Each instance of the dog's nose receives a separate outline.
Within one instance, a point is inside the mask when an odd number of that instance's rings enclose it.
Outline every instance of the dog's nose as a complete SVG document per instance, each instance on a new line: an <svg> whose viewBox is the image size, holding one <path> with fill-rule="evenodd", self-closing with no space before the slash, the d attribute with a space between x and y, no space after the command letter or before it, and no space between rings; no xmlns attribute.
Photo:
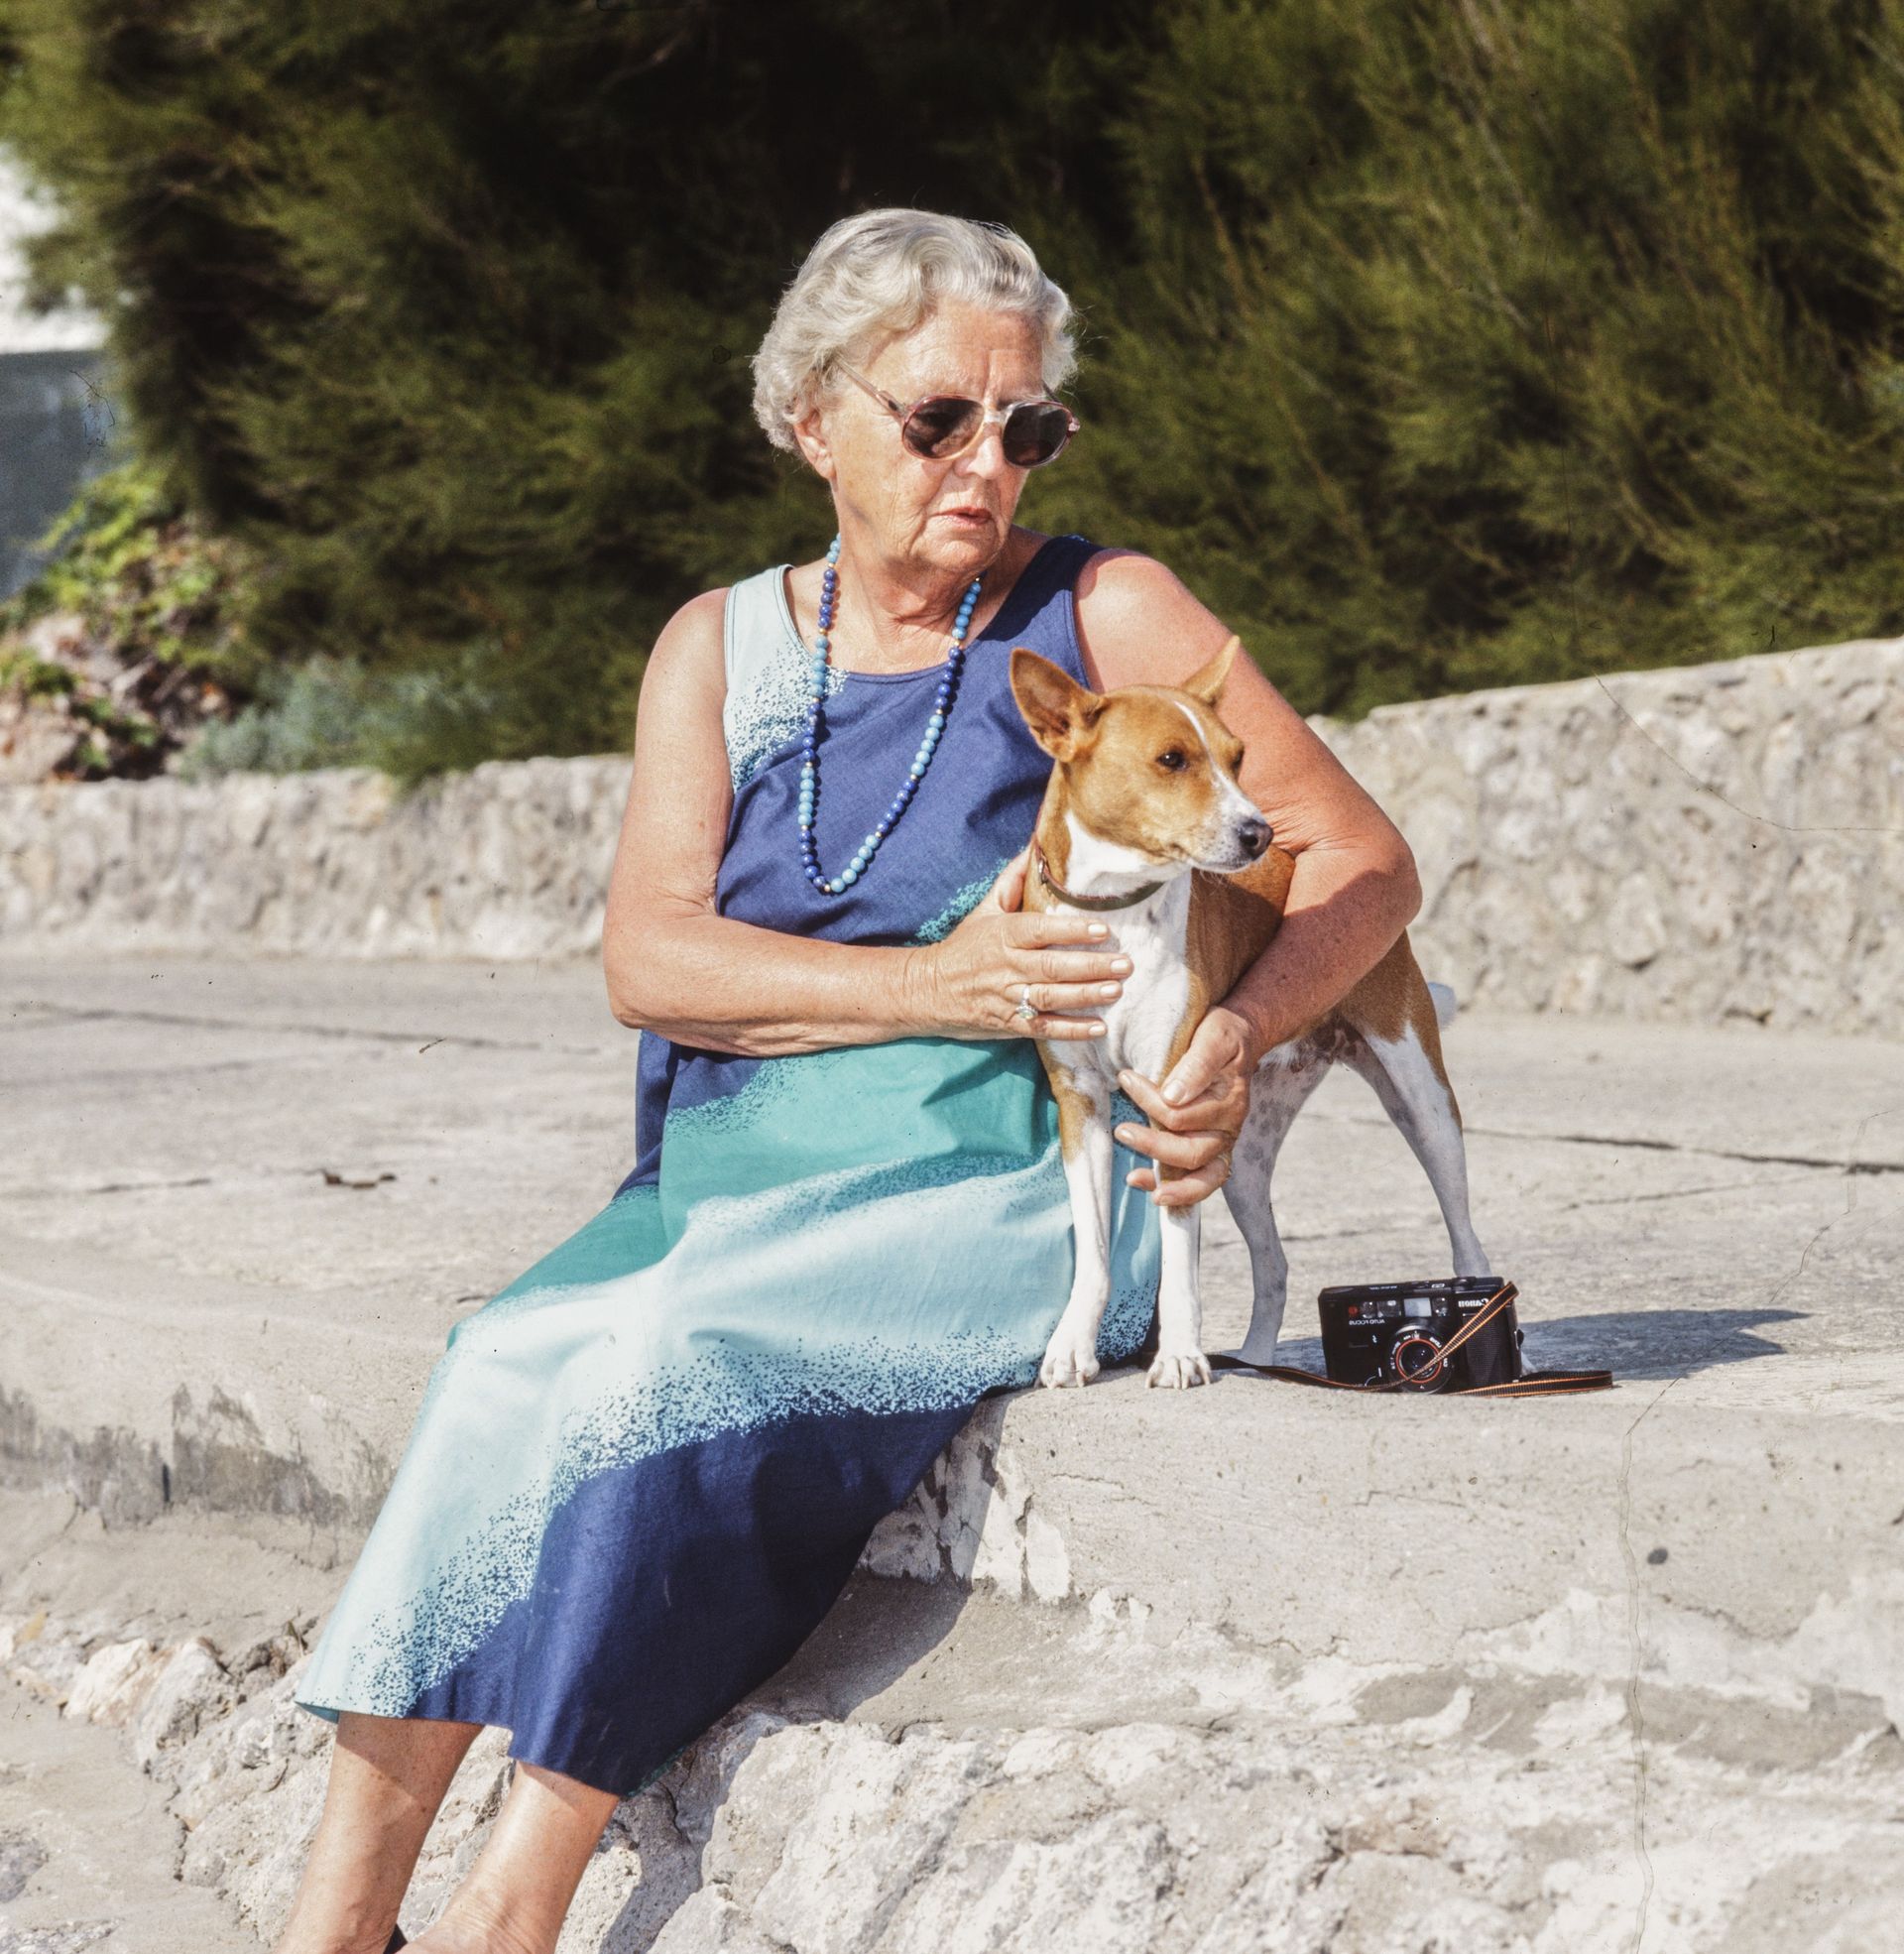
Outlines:
<svg viewBox="0 0 1904 1954"><path fill-rule="evenodd" d="M1269 845L1272 837L1272 830L1267 822L1259 819L1250 819L1241 824L1238 831L1239 843L1250 860L1258 859Z"/></svg>

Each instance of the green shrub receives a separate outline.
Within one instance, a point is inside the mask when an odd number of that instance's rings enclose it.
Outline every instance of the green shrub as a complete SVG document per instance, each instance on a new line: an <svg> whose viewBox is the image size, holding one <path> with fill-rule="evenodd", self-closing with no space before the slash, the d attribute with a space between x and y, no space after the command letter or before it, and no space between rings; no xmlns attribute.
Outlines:
<svg viewBox="0 0 1904 1954"><path fill-rule="evenodd" d="M373 674L361 662L320 655L300 666L268 671L256 698L227 720L207 723L180 752L171 770L183 779L203 779L235 771L286 773L321 767L378 767L407 788L437 772L469 767L491 757L488 727L495 700L465 669Z"/></svg>
<svg viewBox="0 0 1904 1954"><path fill-rule="evenodd" d="M172 492L271 564L239 608L257 658L296 669L319 654L377 673L352 736L426 769L492 756L626 750L647 647L684 599L779 559L816 556L832 530L823 486L766 445L750 418L748 357L804 251L834 217L874 203L923 204L1012 223L1082 307L1081 440L1025 486L1021 521L1150 550L1227 621L1299 708L1354 713L1386 699L1638 666L1692 662L1904 629L1894 563L1904 496L1904 0L1342 0L1323 8L1254 0L974 0L910 8L899 36L881 0L689 0L667 7L513 0L0 0L0 129L72 211L33 252L46 290L77 280L110 314L131 419Z"/></svg>
<svg viewBox="0 0 1904 1954"><path fill-rule="evenodd" d="M259 561L243 545L189 517L150 463L133 460L89 479L36 545L53 553L37 575L0 607L0 636L49 613L70 613L82 618L90 634L127 666L148 660L186 669L240 694L256 681L268 663L246 632L244 616L262 579Z"/></svg>
<svg viewBox="0 0 1904 1954"><path fill-rule="evenodd" d="M478 735L499 756L627 750L647 649L680 602L770 561L823 548L828 508L821 485L769 447L751 418L748 358L801 250L850 200L916 201L983 214L1009 190L1001 144L1063 159L1081 183L1102 152L1087 112L1060 134L1043 108L1069 43L1092 31L1128 38L1149 0L1060 0L1032 13L1007 0L920 9L900 36L874 0L652 6L561 0L0 0L1 134L64 199L71 221L34 248L46 288L77 280L109 316L128 420L178 494L271 562L245 614L254 641L288 667L321 654L391 675L391 750L440 740L434 764L458 765ZM973 46L1010 34L1012 61L973 63ZM796 107L821 100L852 106L837 116Z"/></svg>
<svg viewBox="0 0 1904 1954"><path fill-rule="evenodd" d="M0 608L0 692L57 703L72 737L68 751L48 763L63 778L145 777L158 772L202 721L224 715L270 668L246 632L241 613L258 571L249 551L231 539L206 536L202 525L182 514L150 469L135 461L89 480L39 543L54 553L33 580ZM29 630L43 619L54 625L50 640Z"/></svg>

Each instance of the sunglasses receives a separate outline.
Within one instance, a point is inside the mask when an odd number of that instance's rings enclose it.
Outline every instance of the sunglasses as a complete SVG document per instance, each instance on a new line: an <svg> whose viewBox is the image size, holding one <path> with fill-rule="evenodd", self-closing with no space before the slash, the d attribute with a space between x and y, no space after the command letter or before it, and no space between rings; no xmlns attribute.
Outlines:
<svg viewBox="0 0 1904 1954"><path fill-rule="evenodd" d="M913 453L927 459L946 460L966 452L995 421L1001 424L1003 452L1011 464L1033 469L1054 460L1082 425L1065 405L1049 398L1019 402L1007 409L986 409L982 403L958 396L929 396L908 407L895 400L838 358L834 363L891 414L900 420L902 440Z"/></svg>

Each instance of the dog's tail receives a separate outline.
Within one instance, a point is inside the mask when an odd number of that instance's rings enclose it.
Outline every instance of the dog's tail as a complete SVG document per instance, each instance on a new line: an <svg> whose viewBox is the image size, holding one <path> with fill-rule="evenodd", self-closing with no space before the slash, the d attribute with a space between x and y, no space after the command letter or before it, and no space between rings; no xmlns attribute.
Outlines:
<svg viewBox="0 0 1904 1954"><path fill-rule="evenodd" d="M1434 1008L1438 1028L1445 1029L1454 1021L1458 1010L1457 995L1450 986L1430 980L1427 985Z"/></svg>

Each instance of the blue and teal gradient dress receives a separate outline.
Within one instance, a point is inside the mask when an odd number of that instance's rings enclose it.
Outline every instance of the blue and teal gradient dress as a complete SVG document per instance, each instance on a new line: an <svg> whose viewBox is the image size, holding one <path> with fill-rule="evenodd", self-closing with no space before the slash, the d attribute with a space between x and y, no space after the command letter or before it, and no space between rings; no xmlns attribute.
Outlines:
<svg viewBox="0 0 1904 1954"><path fill-rule="evenodd" d="M878 1520L901 1503L983 1395L1029 1385L1069 1290L1074 1258L1054 1104L1031 1041L916 1038L766 1059L711 1052L645 1034L639 1042L637 1163L597 1214L450 1331L387 1499L300 1683L305 1709L471 1721L510 1729L514 1756L620 1794L634 1791L794 1651L840 1593ZM934 941L972 908L1029 836L1050 764L1026 732L1007 682L1011 648L1024 643L1083 679L1073 608L1077 572L1097 547L1074 534L1045 541L968 656L935 761L866 876L836 898L816 894L801 873L796 810L808 662L776 564L728 592L726 729L734 795L716 901L722 914L775 930L865 945ZM916 747L942 667L895 674L834 673L825 709L818 832L822 865L843 862L885 809ZM1138 1157L1120 1149L1106 1362L1131 1355L1148 1332L1158 1273L1156 1209L1123 1177Z"/></svg>

